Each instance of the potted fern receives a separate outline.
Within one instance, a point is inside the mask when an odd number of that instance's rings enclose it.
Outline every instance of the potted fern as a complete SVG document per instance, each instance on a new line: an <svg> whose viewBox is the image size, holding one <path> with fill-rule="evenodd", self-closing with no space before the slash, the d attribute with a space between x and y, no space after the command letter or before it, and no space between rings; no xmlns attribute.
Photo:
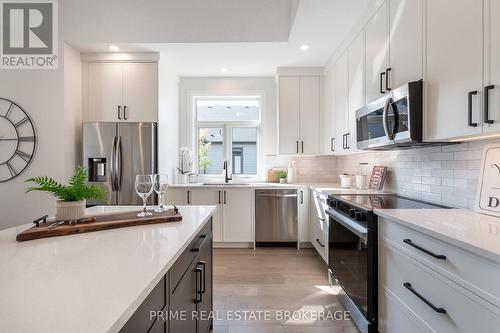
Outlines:
<svg viewBox="0 0 500 333"><path fill-rule="evenodd" d="M86 184L87 172L85 168L80 166L69 180L68 185L64 185L49 177L45 176L31 178L25 182L35 182L36 186L27 188L27 192L36 191L41 191L49 193L58 199L56 203L56 212L55 216L56 220L60 221L77 220L83 218L85 214L86 203L86 199L104 200L107 194L104 186L92 184L93 185Z"/></svg>

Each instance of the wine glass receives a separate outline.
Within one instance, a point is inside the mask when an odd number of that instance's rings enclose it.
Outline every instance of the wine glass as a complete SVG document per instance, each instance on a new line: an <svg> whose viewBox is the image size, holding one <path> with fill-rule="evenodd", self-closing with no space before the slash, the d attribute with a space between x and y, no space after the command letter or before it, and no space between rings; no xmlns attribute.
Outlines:
<svg viewBox="0 0 500 333"><path fill-rule="evenodd" d="M153 179L152 175L137 175L135 181L135 188L136 192L143 200L143 210L136 216L143 217L152 215L152 212L147 212L146 205L146 201L153 191Z"/></svg>
<svg viewBox="0 0 500 333"><path fill-rule="evenodd" d="M166 210L163 205L164 201L164 195L166 194L169 184L169 180L168 175L164 174L157 174L153 175L153 183L154 191L158 194L159 198L159 207L154 210L156 212L162 212L166 211Z"/></svg>

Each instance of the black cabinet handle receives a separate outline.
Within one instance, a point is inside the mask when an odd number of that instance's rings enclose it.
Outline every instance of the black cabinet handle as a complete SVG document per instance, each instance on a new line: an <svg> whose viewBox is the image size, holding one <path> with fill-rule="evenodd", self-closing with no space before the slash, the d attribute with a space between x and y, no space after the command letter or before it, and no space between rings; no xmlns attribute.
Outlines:
<svg viewBox="0 0 500 333"><path fill-rule="evenodd" d="M206 262L204 261L200 261L199 263L202 267L202 276L203 274L202 283L201 292L202 294L206 293Z"/></svg>
<svg viewBox="0 0 500 333"><path fill-rule="evenodd" d="M303 204L304 202L304 194L302 190L300 192L300 203Z"/></svg>
<svg viewBox="0 0 500 333"><path fill-rule="evenodd" d="M331 142L330 143L331 147L331 151L334 152L335 150L334 145L335 147L335 138L331 138Z"/></svg>
<svg viewBox="0 0 500 333"><path fill-rule="evenodd" d="M199 252L201 247L202 247L204 243L207 236L205 235L200 235L200 236L196 244L191 248L191 252Z"/></svg>
<svg viewBox="0 0 500 333"><path fill-rule="evenodd" d="M473 127L477 127L478 125L477 123L473 123L472 120L472 100L474 95L477 95L478 91L476 90L474 91L470 91L468 94L468 126Z"/></svg>
<svg viewBox="0 0 500 333"><path fill-rule="evenodd" d="M301 141L301 149L302 155L304 152L304 143L305 142Z"/></svg>
<svg viewBox="0 0 500 333"><path fill-rule="evenodd" d="M196 298L194 299L194 303L201 303L202 301L202 294L201 290L202 276L201 278L202 272L202 267L201 267L198 265L197 265L194 270L194 271L196 275Z"/></svg>
<svg viewBox="0 0 500 333"><path fill-rule="evenodd" d="M190 190L187 190L187 204L190 204Z"/></svg>
<svg viewBox="0 0 500 333"><path fill-rule="evenodd" d="M118 106L117 111L118 115L118 119L121 120L122 119L121 116L121 106Z"/></svg>
<svg viewBox="0 0 500 333"><path fill-rule="evenodd" d="M391 88L389 83L390 77L390 73L392 69L393 68L387 68L385 74L386 72L385 77L386 75L385 79L386 83L385 85L386 91L391 91Z"/></svg>
<svg viewBox="0 0 500 333"><path fill-rule="evenodd" d="M490 120L489 117L489 90L491 90L495 88L495 86L493 85L489 85L484 88L484 123L491 124L495 123L494 122L494 120Z"/></svg>
<svg viewBox="0 0 500 333"><path fill-rule="evenodd" d="M416 291L409 282L406 282L402 285L406 288L416 296L430 307L436 312L440 313L445 314L447 313L445 309L443 308L437 307L435 306L428 300L423 296Z"/></svg>
<svg viewBox="0 0 500 333"><path fill-rule="evenodd" d="M322 244L319 239L316 239L316 241L320 246L320 247L324 248L326 246Z"/></svg>
<svg viewBox="0 0 500 333"><path fill-rule="evenodd" d="M380 74L380 92L381 94L385 94L385 91L383 89L383 85L384 77L386 74L387 73L383 72L381 73Z"/></svg>
<svg viewBox="0 0 500 333"><path fill-rule="evenodd" d="M350 146L348 138L350 137L350 133L346 133L345 136L346 134L346 139L345 139L346 141L345 146L346 144L346 149L349 150L350 148Z"/></svg>
<svg viewBox="0 0 500 333"><path fill-rule="evenodd" d="M298 155L299 151L299 141L296 141L296 152Z"/></svg>
<svg viewBox="0 0 500 333"><path fill-rule="evenodd" d="M221 192L223 192L219 190L218 193L218 203L221 204Z"/></svg>
<svg viewBox="0 0 500 333"><path fill-rule="evenodd" d="M223 192L224 195L224 199L223 197L224 201L224 204L227 204L227 193L225 190L224 193Z"/></svg>
<svg viewBox="0 0 500 333"><path fill-rule="evenodd" d="M127 106L122 107L124 108L124 120L127 120Z"/></svg>
<svg viewBox="0 0 500 333"><path fill-rule="evenodd" d="M446 255L436 254L412 242L411 239L404 239L403 242L425 253L437 259L444 260L446 260Z"/></svg>

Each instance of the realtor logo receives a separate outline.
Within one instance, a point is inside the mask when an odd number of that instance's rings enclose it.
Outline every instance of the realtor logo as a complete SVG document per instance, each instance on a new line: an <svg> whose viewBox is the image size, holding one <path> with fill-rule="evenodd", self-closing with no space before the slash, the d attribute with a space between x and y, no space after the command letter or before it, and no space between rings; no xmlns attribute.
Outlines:
<svg viewBox="0 0 500 333"><path fill-rule="evenodd" d="M5 69L56 69L58 64L57 49L58 44L57 33L57 0L46 0L42 1L36 0L26 1L0 0L1 37L0 62L0 68Z"/></svg>

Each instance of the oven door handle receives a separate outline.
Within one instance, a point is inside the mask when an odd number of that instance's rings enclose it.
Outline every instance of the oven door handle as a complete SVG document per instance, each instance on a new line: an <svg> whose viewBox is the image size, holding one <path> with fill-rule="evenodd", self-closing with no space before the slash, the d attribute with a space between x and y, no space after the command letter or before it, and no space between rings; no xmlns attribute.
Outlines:
<svg viewBox="0 0 500 333"><path fill-rule="evenodd" d="M326 214L331 217L334 221L338 223L359 237L366 241L367 241L368 231L368 229L359 224L355 222L349 218L332 209L327 209Z"/></svg>

